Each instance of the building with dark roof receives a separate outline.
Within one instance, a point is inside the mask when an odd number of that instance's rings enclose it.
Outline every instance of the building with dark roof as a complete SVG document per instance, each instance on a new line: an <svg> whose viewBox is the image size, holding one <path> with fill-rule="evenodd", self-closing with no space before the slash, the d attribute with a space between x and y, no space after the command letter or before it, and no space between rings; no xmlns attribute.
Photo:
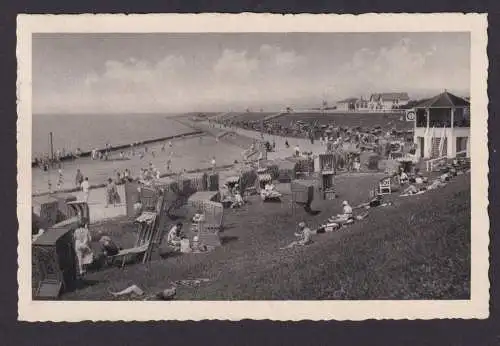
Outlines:
<svg viewBox="0 0 500 346"><path fill-rule="evenodd" d="M415 120L414 141L417 145L418 149L418 155L423 158L454 157L461 155L470 156L470 101L445 91L444 92L429 99L423 100L414 107Z"/></svg>

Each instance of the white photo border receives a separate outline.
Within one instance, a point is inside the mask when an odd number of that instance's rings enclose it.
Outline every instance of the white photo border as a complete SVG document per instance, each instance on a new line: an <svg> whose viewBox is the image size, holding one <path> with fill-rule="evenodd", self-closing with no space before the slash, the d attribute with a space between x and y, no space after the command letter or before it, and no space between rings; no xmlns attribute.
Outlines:
<svg viewBox="0 0 500 346"><path fill-rule="evenodd" d="M141 321L164 320L240 320L245 319L291 321L308 320L422 319L441 319L445 318L484 319L489 316L489 277L488 156L487 135L488 105L487 84L488 68L487 45L487 14L442 13L436 14L388 14L338 15L332 14L318 15L310 14L290 15L268 14L214 14L143 14L139 15L107 14L55 15L19 15L17 19L17 46L18 68L17 95L18 101L17 142L18 156L17 160L18 174L17 212L19 224L18 241L18 319L24 321ZM327 301L212 301L130 302L94 301L33 301L31 295L31 238L30 234L32 177L31 168L32 129L31 50L33 33L93 33L212 32L470 32L471 38L471 146L472 167L471 212L471 295L469 300Z"/></svg>

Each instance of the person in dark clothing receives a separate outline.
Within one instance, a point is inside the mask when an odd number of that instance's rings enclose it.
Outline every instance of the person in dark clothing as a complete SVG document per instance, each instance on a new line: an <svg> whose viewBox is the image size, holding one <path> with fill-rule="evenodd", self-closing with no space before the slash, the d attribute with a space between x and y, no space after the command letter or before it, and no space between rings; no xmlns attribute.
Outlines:
<svg viewBox="0 0 500 346"><path fill-rule="evenodd" d="M115 243L113 241L110 237L106 236L102 236L99 241L100 244L104 255L107 256L114 256L118 254L120 250L120 247Z"/></svg>
<svg viewBox="0 0 500 346"><path fill-rule="evenodd" d="M84 177L80 170L81 169L77 169L76 175L75 178L75 185L76 187L80 187L84 179Z"/></svg>

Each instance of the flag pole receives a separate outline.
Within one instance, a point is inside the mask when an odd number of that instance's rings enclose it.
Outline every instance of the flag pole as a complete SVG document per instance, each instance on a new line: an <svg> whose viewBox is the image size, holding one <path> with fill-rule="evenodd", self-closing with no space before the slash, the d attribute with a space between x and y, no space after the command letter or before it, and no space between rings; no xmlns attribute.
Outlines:
<svg viewBox="0 0 500 346"><path fill-rule="evenodd" d="M48 187L49 193L52 193L51 174L51 166L52 166L54 161L53 144L53 134L51 131L49 134L49 143L50 155L48 167Z"/></svg>

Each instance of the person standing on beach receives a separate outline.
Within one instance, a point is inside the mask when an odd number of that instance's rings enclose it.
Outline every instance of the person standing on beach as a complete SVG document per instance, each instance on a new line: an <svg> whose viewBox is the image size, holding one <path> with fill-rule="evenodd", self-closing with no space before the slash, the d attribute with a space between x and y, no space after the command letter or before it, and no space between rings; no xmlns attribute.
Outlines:
<svg viewBox="0 0 500 346"><path fill-rule="evenodd" d="M108 182L106 188L106 203L105 207L107 208L111 203L116 208L116 204L120 202L119 200L120 198L117 189L116 185L111 178L108 178Z"/></svg>
<svg viewBox="0 0 500 346"><path fill-rule="evenodd" d="M130 181L130 172L128 168L126 169L125 170L123 176L124 180L126 181Z"/></svg>
<svg viewBox="0 0 500 346"><path fill-rule="evenodd" d="M88 205L89 197L90 185L88 179L88 177L85 177L85 178L81 184L81 186L84 196L84 200Z"/></svg>
<svg viewBox="0 0 500 346"><path fill-rule="evenodd" d="M115 180L115 184L117 185L121 184L123 180L122 179L121 173L118 170L117 175Z"/></svg>
<svg viewBox="0 0 500 346"><path fill-rule="evenodd" d="M93 260L93 254L92 250L90 246L91 238L90 233L86 224L84 220L80 220L78 228L74 232L74 236L75 242L74 246L77 257L78 273L80 275L85 275L85 266L91 264Z"/></svg>
<svg viewBox="0 0 500 346"><path fill-rule="evenodd" d="M77 188L80 187L84 179L83 175L80 170L81 169L77 169L76 175L75 178L75 185Z"/></svg>
<svg viewBox="0 0 500 346"><path fill-rule="evenodd" d="M214 155L211 161L212 168L215 172L216 166L216 159Z"/></svg>
<svg viewBox="0 0 500 346"><path fill-rule="evenodd" d="M167 160L166 167L167 172L170 172L171 168L171 164L172 162L170 156Z"/></svg>
<svg viewBox="0 0 500 346"><path fill-rule="evenodd" d="M300 155L300 148L298 144L297 144L294 149L294 155L295 157L299 157Z"/></svg>
<svg viewBox="0 0 500 346"><path fill-rule="evenodd" d="M64 179L63 172L62 168L59 168L58 170L58 174L57 189L59 190L61 189L64 182Z"/></svg>

